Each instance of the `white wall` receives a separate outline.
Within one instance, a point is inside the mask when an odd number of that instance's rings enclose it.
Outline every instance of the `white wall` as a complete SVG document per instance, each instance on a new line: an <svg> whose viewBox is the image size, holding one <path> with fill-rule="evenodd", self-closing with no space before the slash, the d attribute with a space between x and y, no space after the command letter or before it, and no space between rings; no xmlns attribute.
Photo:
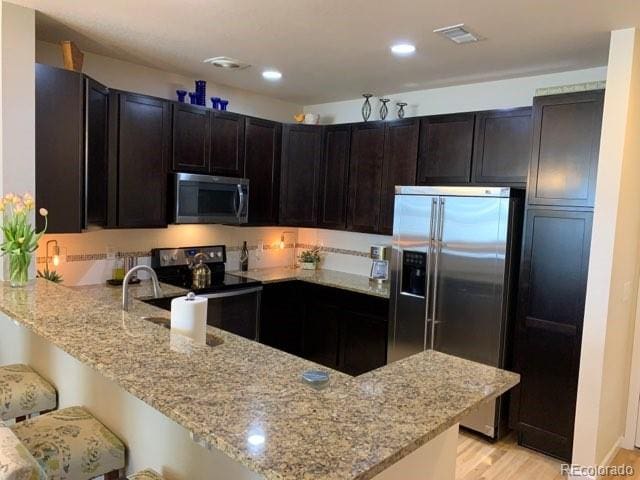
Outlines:
<svg viewBox="0 0 640 480"><path fill-rule="evenodd" d="M174 100L177 99L175 91L180 88L193 92L195 78L189 78L184 76L123 61L88 52L84 52L83 72L110 87ZM293 115L302 111L302 106L292 103L260 95L250 92L216 84L206 78L201 79L208 80L207 89L207 105L210 106L209 98L214 95L229 99L229 110L235 112L283 122L293 122ZM59 67L63 67L61 50L59 45L38 41L36 45L36 58L37 62Z"/></svg>
<svg viewBox="0 0 640 480"><path fill-rule="evenodd" d="M1 94L0 159L0 194L35 192L35 76L33 67L35 55L35 11L2 1L1 7L0 46L1 69L0 90ZM0 268L0 278L4 278L4 268ZM32 265L31 276L36 272Z"/></svg>
<svg viewBox="0 0 640 480"><path fill-rule="evenodd" d="M606 66L588 69L486 82L392 94L379 95L391 99L388 119L396 119L396 102L403 101L409 104L405 109L406 117L514 107L531 105L536 90L542 88L606 80ZM321 114L321 123L330 124L362 121L361 110L363 98L352 100L305 106L303 111ZM370 120L379 119L379 104L376 97L372 99L372 115Z"/></svg>
<svg viewBox="0 0 640 480"><path fill-rule="evenodd" d="M577 404L573 461L582 465L597 465L607 461L619 443L624 433L627 405L632 345L638 285L640 230L640 136L640 36L634 28L612 32L611 37L599 162L583 334Z"/></svg>

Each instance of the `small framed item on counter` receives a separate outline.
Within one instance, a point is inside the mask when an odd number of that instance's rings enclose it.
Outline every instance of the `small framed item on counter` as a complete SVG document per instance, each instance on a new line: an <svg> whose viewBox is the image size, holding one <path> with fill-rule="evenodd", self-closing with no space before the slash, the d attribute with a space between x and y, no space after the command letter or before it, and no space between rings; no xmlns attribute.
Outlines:
<svg viewBox="0 0 640 480"><path fill-rule="evenodd" d="M372 265L370 278L373 280L384 281L388 280L389 272L389 262L385 260L373 260Z"/></svg>

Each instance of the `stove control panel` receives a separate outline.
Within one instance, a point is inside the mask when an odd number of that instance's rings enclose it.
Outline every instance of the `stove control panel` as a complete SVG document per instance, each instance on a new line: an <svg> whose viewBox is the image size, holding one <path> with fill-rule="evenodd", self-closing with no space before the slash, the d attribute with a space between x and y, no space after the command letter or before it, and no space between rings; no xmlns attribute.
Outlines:
<svg viewBox="0 0 640 480"><path fill-rule="evenodd" d="M205 258L202 257L205 263L224 263L226 260L226 250L224 245L218 245L214 246L186 247L172 249L156 249L152 250L152 266L156 267L179 266L189 265L194 262L194 258L201 253L205 255Z"/></svg>

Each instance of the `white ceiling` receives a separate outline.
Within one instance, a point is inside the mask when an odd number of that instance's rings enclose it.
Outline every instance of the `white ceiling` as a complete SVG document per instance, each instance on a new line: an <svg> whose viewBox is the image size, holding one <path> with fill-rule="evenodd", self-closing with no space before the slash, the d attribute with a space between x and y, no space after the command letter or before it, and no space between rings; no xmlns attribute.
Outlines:
<svg viewBox="0 0 640 480"><path fill-rule="evenodd" d="M73 39L85 50L196 77L206 75L219 83L306 105L358 97L364 91L378 95L454 84L606 65L610 30L640 25L640 2L634 0L239 0L10 0L38 10L38 37L45 40ZM487 39L478 43L457 46L433 33L432 29L462 22ZM202 59L220 55L231 56L252 63L252 68L230 73L202 63ZM390 54L389 45L401 40L414 42L418 50L413 57L398 59ZM264 67L275 67L283 73L283 79L276 83L265 82L260 75Z"/></svg>

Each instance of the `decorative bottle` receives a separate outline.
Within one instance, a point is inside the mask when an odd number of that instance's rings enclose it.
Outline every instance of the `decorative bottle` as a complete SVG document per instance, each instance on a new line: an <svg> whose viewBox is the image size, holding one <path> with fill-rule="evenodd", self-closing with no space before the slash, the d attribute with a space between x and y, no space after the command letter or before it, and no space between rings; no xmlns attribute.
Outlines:
<svg viewBox="0 0 640 480"><path fill-rule="evenodd" d="M249 263L249 254L246 241L244 241L243 244L240 255L240 263L241 271L245 272L248 271Z"/></svg>

